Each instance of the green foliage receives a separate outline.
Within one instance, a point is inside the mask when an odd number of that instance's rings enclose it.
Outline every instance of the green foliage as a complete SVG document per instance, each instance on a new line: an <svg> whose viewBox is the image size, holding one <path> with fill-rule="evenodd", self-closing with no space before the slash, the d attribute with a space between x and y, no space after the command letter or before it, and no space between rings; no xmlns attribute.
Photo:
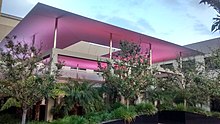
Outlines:
<svg viewBox="0 0 220 124"><path fill-rule="evenodd" d="M151 103L142 103L138 104L135 106L136 110L137 113L140 114L154 115L157 111L157 108Z"/></svg>
<svg viewBox="0 0 220 124"><path fill-rule="evenodd" d="M121 41L120 44L120 49L121 49L118 53L113 59L112 61L108 62L108 63L107 67L102 67L100 62L99 64L99 68L103 73L102 77L103 76L106 82L103 86L104 86L106 90L105 94L106 93L111 99L113 94L115 96L113 98L117 99L116 95L124 96L124 97L128 104L129 99L135 99L137 95L138 95L142 92L145 92L147 88L149 88L154 78L154 77L151 72L151 69L149 63L149 59L147 53L142 53L140 46L137 44L125 41Z"/></svg>
<svg viewBox="0 0 220 124"><path fill-rule="evenodd" d="M16 107L21 107L20 103L18 102L17 101L17 100L13 98L11 98L7 99L7 100L1 108L1 111L5 110L13 106Z"/></svg>
<svg viewBox="0 0 220 124"><path fill-rule="evenodd" d="M85 118L89 121L89 123L93 124L91 123L99 123L104 121L113 119L113 118L112 114L106 111L102 111L100 112L96 112L88 113L86 116L85 114Z"/></svg>
<svg viewBox="0 0 220 124"><path fill-rule="evenodd" d="M127 107L125 105L119 102L115 102L113 105L112 103L111 110L114 110L121 107Z"/></svg>
<svg viewBox="0 0 220 124"><path fill-rule="evenodd" d="M54 119L61 118L65 116L66 115L68 115L68 108L64 108L66 107L62 105L64 104L59 104L55 106L51 109L52 110L50 111L53 115Z"/></svg>
<svg viewBox="0 0 220 124"><path fill-rule="evenodd" d="M188 108L187 106L187 111L189 112L201 114L207 115L209 113L203 109L202 108L189 106Z"/></svg>
<svg viewBox="0 0 220 124"><path fill-rule="evenodd" d="M41 121L43 122L37 121L30 121L32 122L28 122L28 124L48 124L50 123L46 122Z"/></svg>
<svg viewBox="0 0 220 124"><path fill-rule="evenodd" d="M20 124L20 118L19 120L16 116L15 118L15 115L9 114L2 114L4 115L0 115L0 124Z"/></svg>
<svg viewBox="0 0 220 124"><path fill-rule="evenodd" d="M220 118L220 112L213 112L212 111L211 116L215 117Z"/></svg>
<svg viewBox="0 0 220 124"><path fill-rule="evenodd" d="M72 80L67 83L65 89L64 87L65 94L66 92L66 97L64 97L64 106L69 110L70 110L75 106L73 105L78 105L82 106L86 113L91 112L93 111L102 109L102 99L99 94L97 89L94 88L93 85L86 81L80 81Z"/></svg>
<svg viewBox="0 0 220 124"><path fill-rule="evenodd" d="M26 115L26 111L31 107L37 102L38 102L49 95L52 90L54 86L54 76L58 73L54 72L54 75L50 75L53 71L49 69L49 66L40 64L42 59L41 56L41 48L37 49L35 46L34 42L31 44L27 44L22 41L18 42L20 41L15 42L16 40L16 36L11 36L13 37L8 37L6 38L7 42L6 42L4 47L0 51L0 60L1 58L0 69L1 76L0 83L0 93L12 98L16 100L23 110L23 114ZM22 124L26 123L25 122L25 118L22 118ZM16 102L14 101L9 101L7 104L10 102ZM25 117L27 116L23 116L21 117Z"/></svg>
<svg viewBox="0 0 220 124"><path fill-rule="evenodd" d="M121 108L118 108L113 111L112 112L113 117L117 119L123 119L129 123L133 121L134 121L134 120L137 115L137 113L136 113L134 108L130 107L129 108L123 107L119 107Z"/></svg>
<svg viewBox="0 0 220 124"><path fill-rule="evenodd" d="M178 104L174 106L173 110L180 111L186 111L188 109L183 105L185 104Z"/></svg>
<svg viewBox="0 0 220 124"><path fill-rule="evenodd" d="M169 110L173 110L174 107L172 103L165 102L165 103L160 104L158 109L160 110L158 111Z"/></svg>
<svg viewBox="0 0 220 124"><path fill-rule="evenodd" d="M61 119L56 120L50 123L53 124L89 124L88 119L87 121L84 117L76 116L67 116Z"/></svg>
<svg viewBox="0 0 220 124"><path fill-rule="evenodd" d="M66 93L64 90L66 86L66 84L65 83L61 83L57 82L53 88L51 93L52 94L48 95L55 99L57 97L60 95L65 95Z"/></svg>
<svg viewBox="0 0 220 124"><path fill-rule="evenodd" d="M216 31L220 30L220 15L219 17L220 11L220 1L218 0L201 0L200 3L208 4L208 5L212 7L216 10L218 14L217 17L213 18L214 21L212 27L211 26L211 31L215 32Z"/></svg>

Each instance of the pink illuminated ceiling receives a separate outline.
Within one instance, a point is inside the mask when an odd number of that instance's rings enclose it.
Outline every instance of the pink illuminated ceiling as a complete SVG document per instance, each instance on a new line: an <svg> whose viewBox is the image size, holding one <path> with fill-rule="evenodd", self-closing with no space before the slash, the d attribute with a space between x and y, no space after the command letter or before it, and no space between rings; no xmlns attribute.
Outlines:
<svg viewBox="0 0 220 124"><path fill-rule="evenodd" d="M152 50L153 62L157 62L174 59L178 56L181 51L184 57L191 54L198 54L198 52L192 50L178 45L174 44L152 37L118 27L104 23L94 20L81 16L62 10L55 8L39 3L38 3L22 21L11 31L9 35L17 35L20 40L31 41L34 34L36 37L36 45L39 46L42 42L43 51L47 51L53 47L53 38L55 23L55 19L58 18L58 27L57 44L57 48L62 49L80 41L88 41L99 44L108 46L110 38L110 33L114 34L113 35L113 47L118 48L119 42L121 40L125 40L135 42L139 44L143 47L148 48L150 42L152 45ZM0 45L2 46L4 44L4 40Z"/></svg>

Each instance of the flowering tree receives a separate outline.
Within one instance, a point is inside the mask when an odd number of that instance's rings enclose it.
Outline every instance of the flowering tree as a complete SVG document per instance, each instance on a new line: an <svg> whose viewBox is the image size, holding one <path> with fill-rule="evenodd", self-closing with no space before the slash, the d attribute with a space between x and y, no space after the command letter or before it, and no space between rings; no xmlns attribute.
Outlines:
<svg viewBox="0 0 220 124"><path fill-rule="evenodd" d="M4 48L1 49L0 54L0 71L1 75L0 80L0 93L2 93L9 97L10 97L3 107L2 109L7 108L12 105L20 106L21 107L23 111L22 120L22 124L26 124L26 115L29 108L30 108L36 103L40 101L51 93L52 89L53 89L55 80L53 75L51 75L50 70L47 66L39 65L41 60L42 60L41 55L41 49L36 49L33 42L31 45L18 41L16 42L16 36L12 36L14 37L7 37L6 39L7 41ZM17 104L11 104L13 103L11 102L15 103Z"/></svg>
<svg viewBox="0 0 220 124"><path fill-rule="evenodd" d="M120 44L120 50L117 54L115 58L114 57L112 61L108 62L108 63L107 67L101 67L101 64L98 65L103 73L103 76L106 82L106 84L120 95L124 97L128 107L129 103L130 98L131 99L135 99L141 92L145 92L152 82L154 78L153 77L151 69L149 64L148 53L141 53L141 49L140 46L134 43L127 42L125 41L121 41Z"/></svg>

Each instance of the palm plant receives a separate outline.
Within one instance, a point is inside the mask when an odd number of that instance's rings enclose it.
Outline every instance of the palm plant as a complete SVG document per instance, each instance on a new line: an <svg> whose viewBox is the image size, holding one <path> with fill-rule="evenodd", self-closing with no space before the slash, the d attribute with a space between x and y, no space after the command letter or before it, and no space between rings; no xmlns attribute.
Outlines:
<svg viewBox="0 0 220 124"><path fill-rule="evenodd" d="M86 113L100 109L102 101L101 103L101 99L102 100L98 92L99 91L92 86L95 86L85 81L80 81L72 80L70 81L69 81L64 89L65 93L66 93L66 97L64 97L64 104L65 106L69 111L76 107L81 106L83 109L85 113Z"/></svg>

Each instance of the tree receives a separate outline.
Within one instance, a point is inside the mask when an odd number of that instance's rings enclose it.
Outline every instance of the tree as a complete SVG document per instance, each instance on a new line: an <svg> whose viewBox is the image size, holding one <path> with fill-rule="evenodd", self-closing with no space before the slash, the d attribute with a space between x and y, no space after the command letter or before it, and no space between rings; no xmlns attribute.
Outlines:
<svg viewBox="0 0 220 124"><path fill-rule="evenodd" d="M214 21L211 28L211 31L215 32L219 30L220 30L220 1L218 0L201 0L200 3L208 4L209 5L214 8L217 12L217 14L218 12L217 17L213 18Z"/></svg>
<svg viewBox="0 0 220 124"><path fill-rule="evenodd" d="M77 80L69 79L68 83L63 84L59 84L57 91L54 92L57 92L59 94L65 95L64 96L60 103L55 105L56 106L52 109L52 113L58 116L59 117L63 117L61 116L76 114L76 115L81 114L79 115L99 110L103 107L102 100L97 88L93 87L94 86L93 84L83 80ZM77 110L80 108L80 111Z"/></svg>
<svg viewBox="0 0 220 124"><path fill-rule="evenodd" d="M67 110L68 111L69 111L76 107L82 106L83 109L85 113L91 112L97 110L101 107L102 107L102 99L98 92L98 90L94 87L92 86L95 86L91 84L86 81L71 80L63 87L63 91L65 91L64 103ZM77 115L77 112L76 113Z"/></svg>
<svg viewBox="0 0 220 124"><path fill-rule="evenodd" d="M155 100L159 100L164 104L174 105L175 104L184 104L185 107L190 106L195 106L199 104L202 105L207 103L211 94L211 92L210 92L213 87L213 82L208 78L206 73L204 69L204 64L201 63L196 61L195 61L194 57L193 59L188 58L188 60L184 61L180 59L177 60L177 66L172 69L173 73L169 73L166 77L158 78L154 86L155 87L150 93L151 97Z"/></svg>
<svg viewBox="0 0 220 124"><path fill-rule="evenodd" d="M17 105L21 106L23 112L22 117L22 124L26 124L26 116L28 109L29 109L36 103L40 101L44 98L48 96L52 90L55 83L55 79L53 74L52 76L50 72L49 66L43 65L41 62L42 58L41 57L41 49L39 49L35 48L34 43L30 44L18 41L16 43L16 36L11 36L13 37L7 37L6 40L5 47L1 49L0 54L0 71L1 75L0 86L0 93L2 93L6 95L11 98L9 100L13 99L17 104ZM11 102L7 102L5 103L9 103Z"/></svg>
<svg viewBox="0 0 220 124"><path fill-rule="evenodd" d="M150 85L153 81L153 76L149 63L148 53L142 53L139 45L125 41L121 41L120 44L120 50L117 54L115 58L114 57L112 61L108 62L108 63L107 67L102 67L100 63L99 62L99 67L103 73L103 76L106 82L105 85L110 86L110 88L117 92L117 94L118 94L124 97L127 105L128 107L130 99L136 99L138 95L140 95L142 92L146 92L146 90Z"/></svg>

